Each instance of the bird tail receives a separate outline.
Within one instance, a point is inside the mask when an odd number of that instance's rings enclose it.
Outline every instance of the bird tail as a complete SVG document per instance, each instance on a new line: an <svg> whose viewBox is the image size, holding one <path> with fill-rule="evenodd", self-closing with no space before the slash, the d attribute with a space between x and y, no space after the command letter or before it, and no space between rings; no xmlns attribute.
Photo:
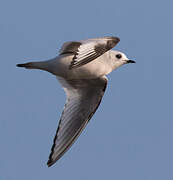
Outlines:
<svg viewBox="0 0 173 180"><path fill-rule="evenodd" d="M27 62L29 63L19 64L15 65L18 67L23 67L27 69L36 69L37 67L36 68L35 63L31 62Z"/></svg>

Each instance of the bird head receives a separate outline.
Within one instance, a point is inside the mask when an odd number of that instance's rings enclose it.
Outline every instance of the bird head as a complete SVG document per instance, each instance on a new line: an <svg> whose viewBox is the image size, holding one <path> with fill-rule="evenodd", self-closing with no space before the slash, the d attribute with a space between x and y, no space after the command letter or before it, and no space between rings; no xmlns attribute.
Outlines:
<svg viewBox="0 0 173 180"><path fill-rule="evenodd" d="M115 69L119 67L124 64L135 63L137 63L133 60L128 59L126 55L123 53L119 51L111 50L110 56L111 56L112 61L113 65L113 69Z"/></svg>

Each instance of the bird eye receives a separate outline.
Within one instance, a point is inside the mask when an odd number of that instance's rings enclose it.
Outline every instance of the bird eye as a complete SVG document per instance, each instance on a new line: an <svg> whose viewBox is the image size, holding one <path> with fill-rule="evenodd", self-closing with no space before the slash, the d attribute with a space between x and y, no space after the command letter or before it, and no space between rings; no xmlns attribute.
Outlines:
<svg viewBox="0 0 173 180"><path fill-rule="evenodd" d="M116 57L117 58L119 59L123 56L121 54L117 54Z"/></svg>

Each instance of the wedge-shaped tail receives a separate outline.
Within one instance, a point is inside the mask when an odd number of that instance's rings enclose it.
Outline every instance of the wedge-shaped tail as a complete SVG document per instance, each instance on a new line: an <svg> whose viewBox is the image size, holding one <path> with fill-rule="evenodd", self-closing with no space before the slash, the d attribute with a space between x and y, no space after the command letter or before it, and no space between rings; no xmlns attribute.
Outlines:
<svg viewBox="0 0 173 180"><path fill-rule="evenodd" d="M18 64L15 66L20 67L22 67L28 69L39 69L47 71L49 71L49 65L50 65L52 60L48 60L46 61L42 61L30 62L22 64Z"/></svg>
<svg viewBox="0 0 173 180"><path fill-rule="evenodd" d="M23 67L27 69L35 69L34 64L35 63L30 62L29 63L19 64L15 65L18 67Z"/></svg>

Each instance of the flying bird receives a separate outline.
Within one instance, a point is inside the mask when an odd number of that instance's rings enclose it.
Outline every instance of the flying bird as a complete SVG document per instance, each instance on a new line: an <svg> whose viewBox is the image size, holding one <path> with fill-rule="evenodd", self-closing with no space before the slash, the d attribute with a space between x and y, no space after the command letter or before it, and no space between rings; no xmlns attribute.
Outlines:
<svg viewBox="0 0 173 180"><path fill-rule="evenodd" d="M65 106L61 116L54 140L53 144L47 165L50 166L52 165L63 156L63 155L71 146L80 134L87 124L97 109L101 101L105 91L107 84L108 78L105 76L122 65L130 63L136 63L132 60L129 60L125 54L119 51L111 50L121 40L117 37L103 37L101 38L97 38L85 40L65 42L61 48L58 56L52 59L46 61L30 62L23 64L17 64L18 67L23 67L27 69L38 69L50 72L51 73L56 76L56 77L64 89L67 98Z"/></svg>

